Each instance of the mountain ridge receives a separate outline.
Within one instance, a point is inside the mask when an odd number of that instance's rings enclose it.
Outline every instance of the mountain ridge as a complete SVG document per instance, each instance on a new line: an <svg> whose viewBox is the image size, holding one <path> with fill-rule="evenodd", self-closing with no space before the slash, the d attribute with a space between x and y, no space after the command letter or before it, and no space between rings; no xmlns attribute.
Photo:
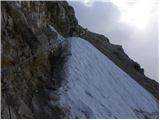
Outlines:
<svg viewBox="0 0 160 120"><path fill-rule="evenodd" d="M143 75L143 71L139 65L128 58L124 52L122 46L113 45L110 43L107 37L89 31L80 26L75 16L74 9L65 1L57 1L47 2L43 1L39 2L32 1L28 2L22 1L18 2L2 1L1 4L1 19L1 31L2 35L1 37L2 41L1 68L2 80L1 78L2 102L2 107L1 114L2 118L36 118L35 113L33 106L38 109L38 113L42 114L40 110L37 106L42 105L47 108L43 110L44 118L64 118L66 117L63 110L58 107L54 108L49 108L47 100L57 100L60 98L55 94L50 96L50 91L56 91L60 83L57 84L58 80L64 79L63 78L60 71L64 66L65 58L69 55L63 54L64 49L59 40L63 38L78 36L87 40L109 58L117 65L127 73L139 83L153 95L158 101L159 97L159 92L158 90L159 86L157 82L150 79ZM20 66L16 67L19 63L23 63L27 58L33 58L28 60L25 64L21 64ZM52 46L52 48L48 50L48 46ZM136 70L132 67L136 64ZM37 56L38 51L44 51L40 52ZM44 98L41 102L40 98ZM2 70L7 69L7 72ZM16 69L9 69L12 67ZM129 64L127 63L129 60Z"/></svg>

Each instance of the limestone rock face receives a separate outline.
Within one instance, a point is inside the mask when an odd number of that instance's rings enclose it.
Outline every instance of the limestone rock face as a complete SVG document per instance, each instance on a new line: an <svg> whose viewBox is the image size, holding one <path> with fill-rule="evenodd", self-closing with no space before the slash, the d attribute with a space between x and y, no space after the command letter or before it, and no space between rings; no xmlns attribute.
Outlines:
<svg viewBox="0 0 160 120"><path fill-rule="evenodd" d="M4 103L2 107L2 118L32 118L36 117L34 113L35 109L32 104L35 103L34 98L38 94L45 89L55 89L54 87L55 80L53 77L54 73L52 72L57 68L54 65L53 59L57 59L60 57L60 53L61 49L58 40L58 34L49 28L50 23L52 23L48 17L50 13L46 14L48 9L46 3L36 2L2 2L2 59L1 63L2 63L1 69L2 77L2 102ZM44 112L44 116L50 116ZM59 67L61 63L59 59L59 63ZM50 92L46 91L45 94ZM48 49L50 45L51 49ZM53 112L52 108L50 112ZM58 118L58 115L55 117ZM56 3L52 4L55 5Z"/></svg>

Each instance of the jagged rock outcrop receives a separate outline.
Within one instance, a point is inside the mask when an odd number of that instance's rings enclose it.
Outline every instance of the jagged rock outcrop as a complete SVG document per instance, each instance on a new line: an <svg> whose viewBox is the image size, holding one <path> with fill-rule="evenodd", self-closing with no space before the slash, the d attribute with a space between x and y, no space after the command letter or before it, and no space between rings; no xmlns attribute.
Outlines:
<svg viewBox="0 0 160 120"><path fill-rule="evenodd" d="M36 104L40 104L37 100L39 95L43 94L42 98L46 99L41 101L41 108L48 107L47 103L48 97L46 94L50 94L50 91L54 91L56 88L55 83L55 79L56 75L55 70L63 66L62 62L63 60L63 56L61 56L62 50L58 42L58 35L56 32L52 31L47 22L47 18L41 15L44 13L43 8L41 12L36 11L39 4L42 5L43 7L43 4L40 4L42 2L22 2L21 4L17 2L2 2L2 62L1 70L2 76L2 81L1 79L2 85L2 118L45 118L61 118L65 114L58 107L55 109L48 108L46 111L44 110L42 115L40 116L41 111L37 114ZM56 110L55 114L49 114ZM20 7L26 5L29 7ZM52 46L50 50L48 46ZM41 17L36 17L40 15ZM33 106L34 103L35 109Z"/></svg>
<svg viewBox="0 0 160 120"><path fill-rule="evenodd" d="M79 25L75 15L73 7L69 6L67 2L60 1L44 2L46 1L37 2L30 1L26 2L25 1L15 2L7 2L3 1L1 4L1 31L2 35L1 37L2 41L1 68L2 80L1 78L2 86L2 105L1 114L2 118L67 118L67 117L63 110L57 106L53 108L49 105L59 99L57 94L55 92L58 87L56 83L60 84L59 80L63 78L63 73L61 73L61 69L63 69L63 65L67 55L62 53L67 48L63 48L59 42L59 33L64 37L75 36L79 36L86 39L102 52L105 55L111 59L115 63L145 88L154 95L157 100L159 95L158 90L158 83L146 77L143 73L143 69L126 55L121 46L111 44L105 36L93 33L84 28ZM53 26L58 32L57 32L50 27Z"/></svg>

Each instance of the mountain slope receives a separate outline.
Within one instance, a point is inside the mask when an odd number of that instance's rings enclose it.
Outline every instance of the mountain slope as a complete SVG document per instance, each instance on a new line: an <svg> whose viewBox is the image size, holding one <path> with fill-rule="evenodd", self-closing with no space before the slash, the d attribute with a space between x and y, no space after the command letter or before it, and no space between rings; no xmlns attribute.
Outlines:
<svg viewBox="0 0 160 120"><path fill-rule="evenodd" d="M111 44L108 39L108 38L102 35L98 34L89 31L84 35L83 34L82 38L88 41L98 49L106 56L111 60L124 71L129 75L137 82L147 90L158 100L159 98L159 85L157 81L151 79L146 76L145 76L143 68L136 62L130 58L129 57L125 52L122 47L123 46Z"/></svg>
<svg viewBox="0 0 160 120"><path fill-rule="evenodd" d="M67 63L67 59L71 57L70 53L66 53L70 48L67 43L61 46L60 42L65 41L71 41L64 38L74 36L79 36L90 42L93 46L101 51L99 58L104 55L108 62L108 58L118 66L129 75L143 87L148 91L158 100L159 94L158 88L159 84L155 81L148 78L143 74L143 70L140 66L125 55L122 47L118 45L114 45L110 43L107 37L88 31L79 25L74 13L74 9L65 1L2 1L1 4L1 44L1 105L1 117L4 118L68 118L67 111L64 111L65 106L58 104L63 102L63 92L61 96L59 96L58 91L60 86L63 91L64 83L70 80L64 78L67 78L69 72L66 70L71 68L64 65L72 66ZM85 76L83 69L76 68L80 71L75 76L81 75ZM103 69L98 65L103 63L98 63L96 68L91 62L92 67L96 69ZM82 58L88 50L84 49L85 50L84 54L78 53ZM86 94L90 94L96 95L88 89ZM152 97L149 97L150 102L146 105L152 104ZM106 72L97 72L97 73L101 76ZM75 67L75 63L82 60L77 58L73 67ZM86 62L90 61L89 57L85 57L87 61ZM89 44L83 42L85 46ZM84 79L80 79L81 84ZM86 107L82 109L88 110L88 108ZM95 72L93 68L92 75ZM76 99L72 98L75 102ZM97 53L95 49L93 51ZM94 79L92 83L95 83ZM74 80L73 83L77 83ZM87 84L86 87L90 87ZM96 82L101 81L101 79ZM150 116L146 113L148 117ZM152 108L154 108L153 104Z"/></svg>
<svg viewBox="0 0 160 120"><path fill-rule="evenodd" d="M124 72L105 56L99 51L89 43L83 39L74 37L72 38L68 38L68 41L71 46L70 55L64 69L66 74L66 78L63 83L59 91L60 95L60 103L62 107L66 109L70 118L158 118L158 105L154 97L134 80Z"/></svg>

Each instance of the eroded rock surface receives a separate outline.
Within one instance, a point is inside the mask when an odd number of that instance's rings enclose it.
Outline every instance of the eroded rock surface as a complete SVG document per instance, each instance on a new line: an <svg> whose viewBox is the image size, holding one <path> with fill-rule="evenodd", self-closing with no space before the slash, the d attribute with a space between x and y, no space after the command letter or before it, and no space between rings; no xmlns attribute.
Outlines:
<svg viewBox="0 0 160 120"><path fill-rule="evenodd" d="M56 115L51 115L47 112L42 111L44 116L40 116L39 117L40 113L35 114L33 113L37 112L32 103L40 104L36 101L41 99L35 96L39 96L44 97L44 103L47 101L48 93L57 90L55 85L57 76L55 71L64 65L62 63L63 59L62 52L62 48L58 39L58 35L56 31L51 30L49 25L53 26L48 18L47 20L48 15L52 15L43 13L48 11L47 5L47 1L46 3L38 2L20 2L22 3L14 2L2 2L2 66L1 70L2 76L2 102L4 103L2 106L2 118L61 118L65 114L61 114L59 117L57 111ZM47 109L52 112L56 109ZM48 106L48 102L47 105L41 106L42 107ZM62 111L59 109L57 108L58 111ZM55 2L53 5L57 5ZM43 96L40 94L43 93Z"/></svg>

